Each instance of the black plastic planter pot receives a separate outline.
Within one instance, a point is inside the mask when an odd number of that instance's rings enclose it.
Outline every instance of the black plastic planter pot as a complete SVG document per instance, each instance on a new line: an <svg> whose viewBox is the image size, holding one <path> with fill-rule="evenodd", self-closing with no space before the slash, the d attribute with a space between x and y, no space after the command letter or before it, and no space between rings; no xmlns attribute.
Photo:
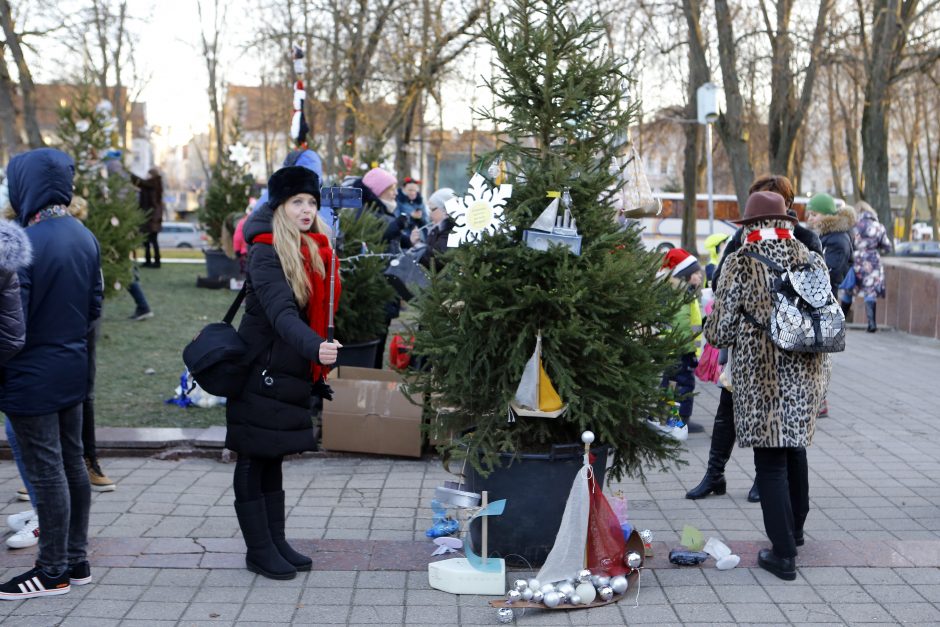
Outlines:
<svg viewBox="0 0 940 627"><path fill-rule="evenodd" d="M339 351L337 362L337 366L347 366L367 368L374 368L376 359L377 351L384 347L379 345L383 342L379 339L357 344L344 344Z"/></svg>
<svg viewBox="0 0 940 627"><path fill-rule="evenodd" d="M489 517L488 548L490 556L504 558L508 564L519 566L529 564L535 568L544 562L555 541L572 483L582 464L584 444L555 445L548 454L520 454L514 459L509 453L502 456L503 465L484 478L475 472L469 462L465 468L466 490L478 493L487 490L489 502L507 499L503 515ZM607 463L608 447L600 446L591 450L596 457L593 468L598 485L603 485ZM470 534L473 549L479 554L481 550L481 526L479 519L471 525Z"/></svg>
<svg viewBox="0 0 940 627"><path fill-rule="evenodd" d="M214 249L207 249L203 251L206 259L206 269L207 277L211 279L221 278L223 279L240 278L241 270L238 260L230 258L221 250Z"/></svg>

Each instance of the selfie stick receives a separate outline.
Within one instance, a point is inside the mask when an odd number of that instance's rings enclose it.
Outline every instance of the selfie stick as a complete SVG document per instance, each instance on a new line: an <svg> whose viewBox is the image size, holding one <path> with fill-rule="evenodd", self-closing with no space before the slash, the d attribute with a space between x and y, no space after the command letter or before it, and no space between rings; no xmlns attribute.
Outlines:
<svg viewBox="0 0 940 627"><path fill-rule="evenodd" d="M329 311L327 336L327 341L332 343L334 339L334 322L335 300L335 283L337 258L336 243L337 217L337 211L335 206L332 206L332 213L331 249L330 273L329 304ZM332 188L330 191L332 197ZM333 204L331 197L331 206Z"/></svg>

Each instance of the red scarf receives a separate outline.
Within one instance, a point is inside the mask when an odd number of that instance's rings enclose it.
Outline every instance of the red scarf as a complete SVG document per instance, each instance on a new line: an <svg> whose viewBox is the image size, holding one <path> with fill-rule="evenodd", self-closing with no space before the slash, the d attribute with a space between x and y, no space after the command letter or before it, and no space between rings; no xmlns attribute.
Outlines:
<svg viewBox="0 0 940 627"><path fill-rule="evenodd" d="M329 318L329 280L326 276L329 272L332 255L332 250L326 235L318 233L304 233L303 235L312 239L316 246L324 266L325 273L323 277L314 271L311 261L309 247L301 245L301 249L304 260L304 267L312 289L306 309L306 313L310 328L325 341L327 337L327 329ZM312 381L315 383L321 379L325 379L331 367L320 365L312 361L311 366ZM338 308L341 292L341 284L338 264L336 269L334 313ZM253 238L252 243L260 243L273 245L273 233L262 233Z"/></svg>

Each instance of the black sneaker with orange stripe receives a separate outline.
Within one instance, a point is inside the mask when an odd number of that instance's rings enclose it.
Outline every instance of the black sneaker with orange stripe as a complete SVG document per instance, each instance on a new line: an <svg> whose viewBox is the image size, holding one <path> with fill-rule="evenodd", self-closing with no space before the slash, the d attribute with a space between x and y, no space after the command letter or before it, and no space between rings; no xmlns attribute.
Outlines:
<svg viewBox="0 0 940 627"><path fill-rule="evenodd" d="M31 570L0 585L0 600L15 600L46 596L66 594L70 591L70 575L68 569L59 577L54 578L47 575L37 566Z"/></svg>

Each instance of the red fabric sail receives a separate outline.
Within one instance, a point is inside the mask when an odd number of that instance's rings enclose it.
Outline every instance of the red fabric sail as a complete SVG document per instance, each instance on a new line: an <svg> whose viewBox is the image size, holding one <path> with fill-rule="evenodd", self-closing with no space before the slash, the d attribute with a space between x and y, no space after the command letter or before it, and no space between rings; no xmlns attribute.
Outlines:
<svg viewBox="0 0 940 627"><path fill-rule="evenodd" d="M589 479L590 499L590 510L587 539L587 568L595 575L615 576L627 573L629 569L625 565L623 560L626 550L626 544L620 522L610 506L601 488L596 482L592 473Z"/></svg>

